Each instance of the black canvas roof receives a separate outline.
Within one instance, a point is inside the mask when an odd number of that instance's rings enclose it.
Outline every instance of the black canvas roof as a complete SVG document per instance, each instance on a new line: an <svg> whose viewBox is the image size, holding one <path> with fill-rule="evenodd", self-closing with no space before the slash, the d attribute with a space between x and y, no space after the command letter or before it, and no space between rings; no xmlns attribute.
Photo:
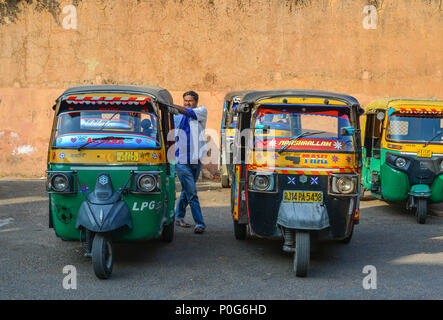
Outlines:
<svg viewBox="0 0 443 320"><path fill-rule="evenodd" d="M168 90L160 87L152 86L144 86L122 85L91 85L87 86L80 86L72 87L66 90L57 100L64 96L69 95L79 94L96 93L120 93L137 94L153 96L158 101L163 104L171 105L173 101L172 97Z"/></svg>
<svg viewBox="0 0 443 320"><path fill-rule="evenodd" d="M246 94L254 91L248 90L244 90L242 91L236 91L228 92L225 96L224 101L230 101L235 97L242 97Z"/></svg>
<svg viewBox="0 0 443 320"><path fill-rule="evenodd" d="M332 99L344 102L348 105L360 105L357 99L351 96L335 93L323 91L309 90L272 90L270 91L253 91L247 94L242 98L241 103L256 103L258 100L266 98L289 97L300 97L319 98Z"/></svg>

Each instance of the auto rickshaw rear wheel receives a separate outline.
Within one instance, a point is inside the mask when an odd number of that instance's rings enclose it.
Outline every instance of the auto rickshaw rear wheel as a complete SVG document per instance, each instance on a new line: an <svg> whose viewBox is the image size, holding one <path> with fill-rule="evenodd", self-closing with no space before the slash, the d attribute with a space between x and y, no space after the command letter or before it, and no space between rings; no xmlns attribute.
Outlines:
<svg viewBox="0 0 443 320"><path fill-rule="evenodd" d="M416 206L416 218L418 223L421 224L425 224L426 220L427 210L427 200L425 199L418 199Z"/></svg>
<svg viewBox="0 0 443 320"><path fill-rule="evenodd" d="M174 235L174 228L175 222L176 221L172 220L169 225L164 226L162 233L162 237L161 238L163 242L169 243L173 241Z"/></svg>
<svg viewBox="0 0 443 320"><path fill-rule="evenodd" d="M233 220L234 226L234 230L235 238L238 240L245 240L247 235L247 225L245 224L239 224L237 220Z"/></svg>
<svg viewBox="0 0 443 320"><path fill-rule="evenodd" d="M222 175L221 179L221 183L223 188L229 188L230 186L229 176L227 175Z"/></svg>
<svg viewBox="0 0 443 320"><path fill-rule="evenodd" d="M113 249L110 235L101 233L97 233L94 237L92 247L92 262L94 271L97 277L101 279L107 279L111 276L113 265Z"/></svg>
<svg viewBox="0 0 443 320"><path fill-rule="evenodd" d="M310 233L306 231L296 231L295 249L294 258L294 265L293 265L296 276L301 277L306 277L308 272L310 257Z"/></svg>

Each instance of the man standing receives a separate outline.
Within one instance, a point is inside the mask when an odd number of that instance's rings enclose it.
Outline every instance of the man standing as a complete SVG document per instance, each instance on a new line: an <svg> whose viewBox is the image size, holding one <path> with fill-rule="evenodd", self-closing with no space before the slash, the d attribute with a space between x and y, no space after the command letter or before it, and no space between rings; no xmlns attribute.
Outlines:
<svg viewBox="0 0 443 320"><path fill-rule="evenodd" d="M187 206L189 203L195 224L194 232L198 234L203 233L206 227L202 214L197 193L196 183L200 173L202 164L200 160L206 149L205 146L206 143L203 137L207 118L207 110L203 105L198 106L199 95L193 91L183 93L184 107L176 105L172 106L180 113L174 117L174 121L176 132L176 171L182 187L181 194L175 210L175 215L176 225L187 228L192 226L184 221Z"/></svg>

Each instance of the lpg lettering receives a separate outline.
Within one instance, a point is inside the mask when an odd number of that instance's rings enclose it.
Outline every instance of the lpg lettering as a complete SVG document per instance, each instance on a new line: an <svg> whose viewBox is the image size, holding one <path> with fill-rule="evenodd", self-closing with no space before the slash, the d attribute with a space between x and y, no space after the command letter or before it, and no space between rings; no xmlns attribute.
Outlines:
<svg viewBox="0 0 443 320"><path fill-rule="evenodd" d="M148 210L153 210L155 207L155 201L150 201L152 202L142 202L140 207L138 207L138 202L134 202L134 204L132 210L133 211L142 211L146 208L150 209Z"/></svg>
<svg viewBox="0 0 443 320"><path fill-rule="evenodd" d="M68 274L64 277L62 285L63 285L63 288L67 290L72 289L77 289L77 272L75 267L71 265L68 265L63 268L63 273Z"/></svg>

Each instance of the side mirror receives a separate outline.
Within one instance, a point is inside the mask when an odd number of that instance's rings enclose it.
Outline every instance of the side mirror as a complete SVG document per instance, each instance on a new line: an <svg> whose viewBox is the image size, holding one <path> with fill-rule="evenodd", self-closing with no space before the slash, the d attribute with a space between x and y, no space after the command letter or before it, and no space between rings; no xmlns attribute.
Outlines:
<svg viewBox="0 0 443 320"><path fill-rule="evenodd" d="M381 121L385 118L385 113L383 112L378 112L376 117L377 117L378 120Z"/></svg>
<svg viewBox="0 0 443 320"><path fill-rule="evenodd" d="M56 108L56 104L55 103L52 107L52 108L55 112Z"/></svg>
<svg viewBox="0 0 443 320"><path fill-rule="evenodd" d="M344 127L340 128L340 135L343 136L353 136L355 133L355 128L352 126L348 127Z"/></svg>
<svg viewBox="0 0 443 320"><path fill-rule="evenodd" d="M256 127L253 129L258 130L262 130L263 134L268 134L270 129L270 125L265 125L261 128Z"/></svg>

